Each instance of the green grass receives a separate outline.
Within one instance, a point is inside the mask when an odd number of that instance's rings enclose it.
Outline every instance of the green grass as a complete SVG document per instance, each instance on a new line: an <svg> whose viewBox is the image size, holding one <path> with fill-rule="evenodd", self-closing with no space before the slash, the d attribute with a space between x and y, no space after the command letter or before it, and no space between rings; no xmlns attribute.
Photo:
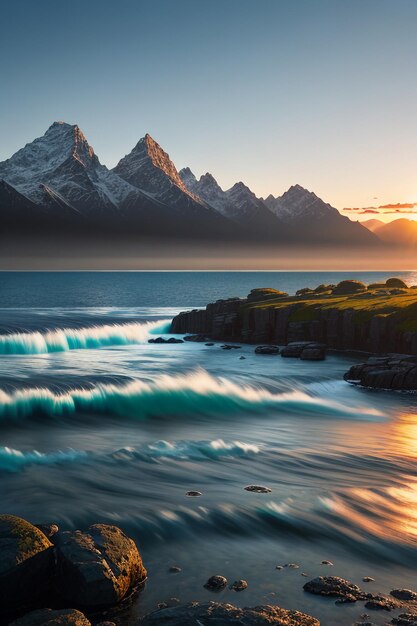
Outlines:
<svg viewBox="0 0 417 626"><path fill-rule="evenodd" d="M312 321L319 318L320 311L325 310L356 310L355 323L364 323L376 315L388 316L393 315L398 319L398 329L404 331L412 331L417 330L417 288L410 288L405 294L379 294L374 291L369 291L364 294L340 295L328 295L312 294L301 296L295 296L281 297L254 302L247 302L242 307L242 313L247 314L254 309L278 309L294 305L295 307L290 316L290 321L302 322Z"/></svg>

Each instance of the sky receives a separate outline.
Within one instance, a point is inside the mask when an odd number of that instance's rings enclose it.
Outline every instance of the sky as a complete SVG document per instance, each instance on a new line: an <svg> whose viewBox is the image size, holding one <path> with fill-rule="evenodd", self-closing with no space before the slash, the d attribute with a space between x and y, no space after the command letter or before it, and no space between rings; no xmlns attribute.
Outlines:
<svg viewBox="0 0 417 626"><path fill-rule="evenodd" d="M103 163L112 168L147 131L168 152L178 168L189 166L197 176L210 171L224 189L242 179L258 196L281 195L291 184L301 184L338 208L357 209L343 213L352 219L417 217L417 207L391 212L378 206L417 203L417 0L145 0L3 0L0 66L3 93L0 102L0 161L7 158L24 144L43 134L55 119L78 124Z"/></svg>

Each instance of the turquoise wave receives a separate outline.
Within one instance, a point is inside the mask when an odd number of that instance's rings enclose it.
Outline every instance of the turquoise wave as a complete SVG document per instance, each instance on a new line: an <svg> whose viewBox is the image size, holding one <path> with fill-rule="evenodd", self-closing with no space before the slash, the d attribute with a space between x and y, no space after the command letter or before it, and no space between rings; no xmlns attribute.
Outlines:
<svg viewBox="0 0 417 626"><path fill-rule="evenodd" d="M379 411L366 407L345 405L333 400L311 396L303 392L295 390L285 393L274 393L262 387L242 386L225 378L215 378L203 370L199 370L183 375L174 376L162 375L149 382L136 379L125 384L98 384L90 388L75 388L56 393L48 388L28 388L16 390L10 393L0 390L0 419L18 419L40 414L55 417L61 417L90 413L142 419L147 418L176 416L198 418L199 415L208 415L220 418L226 414L245 412L264 412L349 418L358 419L380 419L385 416Z"/></svg>
<svg viewBox="0 0 417 626"><path fill-rule="evenodd" d="M170 320L159 320L146 322L137 322L121 324L111 324L80 328L60 328L42 332L38 331L27 333L21 332L4 335L0 335L0 354L41 354L81 349L95 349L105 347L144 343L148 340L151 335L169 333L171 324Z"/></svg>

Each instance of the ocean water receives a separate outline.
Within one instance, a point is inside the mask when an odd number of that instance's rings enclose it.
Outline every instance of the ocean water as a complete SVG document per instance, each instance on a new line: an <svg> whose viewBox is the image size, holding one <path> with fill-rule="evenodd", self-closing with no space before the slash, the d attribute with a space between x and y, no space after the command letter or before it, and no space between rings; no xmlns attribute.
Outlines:
<svg viewBox="0 0 417 626"><path fill-rule="evenodd" d="M247 606L271 602L318 616L324 626L353 624L365 610L363 604L336 606L333 600L314 597L303 592L303 583L318 575L342 575L370 591L387 593L394 587L416 588L417 552L417 399L415 395L360 390L343 382L343 374L354 361L353 357L330 355L325 362L312 363L255 355L253 345L230 351L198 344L149 345L148 339L168 333L171 318L180 310L202 306L218 297L243 296L256 286L275 287L287 291L353 276L347 273L84 272L23 273L0 273L0 512L14 513L37 523L56 522L62 529L83 528L94 522L116 523L137 540L150 576L147 586L122 621L126 625L173 596L181 601L214 599ZM223 574L231 581L246 578L249 588L240 594L228 589L214 596L202 586L210 575ZM396 274L414 285L417 273L356 273L357 278L372 283ZM268 485L269 494L250 493L243 488L249 484ZM388 616L375 613L370 621L385 625ZM186 497L187 490L200 490L201 498ZM168 573L172 564L183 568L180 574ZM362 583L363 576L373 576L375 583ZM275 568L288 563L298 564L299 568Z"/></svg>

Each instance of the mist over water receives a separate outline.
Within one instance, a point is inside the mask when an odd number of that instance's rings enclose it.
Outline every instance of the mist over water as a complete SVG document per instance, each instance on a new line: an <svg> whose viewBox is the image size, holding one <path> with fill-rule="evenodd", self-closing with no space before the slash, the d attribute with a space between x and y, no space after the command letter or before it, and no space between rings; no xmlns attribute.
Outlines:
<svg viewBox="0 0 417 626"><path fill-rule="evenodd" d="M230 351L195 343L149 344L148 339L168 331L168 322L176 312L225 295L244 295L254 286L272 286L291 292L302 286L334 281L334 275L212 275L183 275L179 293L179 276L137 275L134 305L131 276L96 277L94 289L84 299L89 307L79 306L90 280L87 275L43 275L34 278L44 284L44 300L60 305L43 309L27 274L18 277L19 293L14 293L9 277L0 274L4 297L0 318L0 511L18 514L36 523L55 522L62 528L83 528L94 522L116 523L137 539L150 573L149 583L130 618L154 608L157 603L175 595L183 601L212 598L202 585L211 574L222 573L230 579L247 578L250 587L241 595L225 590L219 599L247 606L274 601L319 616L325 626L355 623L364 606L341 608L302 593L303 571L312 577L329 573L344 576L363 586L362 577L368 575L377 580L366 588L375 593L402 586L414 588L417 558L417 468L417 400L414 395L373 392L354 388L343 381L343 374L354 361L353 357L330 355L325 362L312 363L254 354L253 345ZM250 493L243 488L249 484L268 485L269 494ZM275 570L276 564L299 563L300 570ZM173 563L182 567L182 574L174 577L166 572ZM12 308L23 301L26 280L28 307ZM201 491L201 498L186 497L187 490ZM331 570L320 563L325 558L335 563ZM380 625L387 621L378 614L371 620ZM373 273L367 281L383 278Z"/></svg>

